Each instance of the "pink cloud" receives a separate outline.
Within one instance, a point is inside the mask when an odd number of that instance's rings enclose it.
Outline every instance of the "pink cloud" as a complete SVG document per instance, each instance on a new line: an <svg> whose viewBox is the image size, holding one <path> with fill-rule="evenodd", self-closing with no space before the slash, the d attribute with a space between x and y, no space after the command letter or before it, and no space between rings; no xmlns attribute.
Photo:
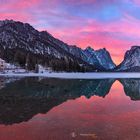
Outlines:
<svg viewBox="0 0 140 140"><path fill-rule="evenodd" d="M140 44L140 34L139 30L140 20L133 17L124 12L123 13L123 18L116 21L107 22L97 21L96 19L79 16L72 14L67 10L67 6L72 6L71 9L72 11L75 6L84 5L88 7L87 5L96 5L96 10L108 4L117 4L121 1L111 0L76 0L78 1L72 0L17 0L8 0L8 2L5 1L1 3L0 10L0 20L9 19L19 20L24 22L28 22L40 30L47 30L56 37L70 44L75 44L80 47L84 48L89 45L96 49L105 47L111 52L113 59L118 64L123 58L124 53L131 45ZM140 2L137 0L132 1L138 4ZM123 0L124 2L129 0ZM66 7L63 9L64 5Z"/></svg>
<svg viewBox="0 0 140 140"><path fill-rule="evenodd" d="M30 7L32 7L40 3L41 3L42 0L10 0L7 2L8 1L3 1L5 2L1 3L1 7L2 9L6 8L10 8L8 9L7 10L21 9L19 10L24 9L26 9Z"/></svg>
<svg viewBox="0 0 140 140"><path fill-rule="evenodd" d="M25 22L23 21L29 20L30 16L29 18L28 15L23 14L25 13L21 14L23 13L18 14L12 13L3 13L5 14L1 13L0 14L0 20L10 19L22 21Z"/></svg>
<svg viewBox="0 0 140 140"><path fill-rule="evenodd" d="M140 5L140 1L138 0L133 0L134 3L138 5Z"/></svg>

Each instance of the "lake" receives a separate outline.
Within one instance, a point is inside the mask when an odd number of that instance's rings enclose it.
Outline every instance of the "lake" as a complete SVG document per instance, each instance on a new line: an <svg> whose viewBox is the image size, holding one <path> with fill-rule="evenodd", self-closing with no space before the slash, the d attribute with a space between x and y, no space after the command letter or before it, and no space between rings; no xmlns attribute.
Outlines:
<svg viewBox="0 0 140 140"><path fill-rule="evenodd" d="M102 79L84 80L45 78L38 77L24 78L10 77L12 78L1 77L0 84L0 140L139 140L140 138L140 79Z"/></svg>

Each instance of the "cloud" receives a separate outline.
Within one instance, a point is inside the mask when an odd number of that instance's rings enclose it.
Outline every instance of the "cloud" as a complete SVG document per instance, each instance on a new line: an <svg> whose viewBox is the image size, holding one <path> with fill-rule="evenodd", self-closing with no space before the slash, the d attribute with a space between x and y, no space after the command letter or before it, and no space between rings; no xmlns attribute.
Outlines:
<svg viewBox="0 0 140 140"><path fill-rule="evenodd" d="M140 31L139 27L140 23L140 4L139 0L89 0L33 0L0 0L0 20L6 19L10 19L19 20L24 22L28 22L36 28L40 30L47 30L55 36L66 42L70 44L75 44L80 47L84 48L89 45L94 47L96 49L100 48L105 47L110 51L117 64L123 57L125 51L130 48L131 45L140 44Z"/></svg>

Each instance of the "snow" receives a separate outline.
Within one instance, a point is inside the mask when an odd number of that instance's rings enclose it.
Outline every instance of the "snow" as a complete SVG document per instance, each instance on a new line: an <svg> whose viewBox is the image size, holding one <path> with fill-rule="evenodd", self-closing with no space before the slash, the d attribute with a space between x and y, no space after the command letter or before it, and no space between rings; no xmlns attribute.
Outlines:
<svg viewBox="0 0 140 140"><path fill-rule="evenodd" d="M11 64L4 62L5 66L5 69L2 70L2 72L0 72L0 76L17 77L45 77L52 78L69 79L100 79L115 78L140 78L140 73L136 73L128 72L130 73L122 72L116 72L101 73L97 72L81 73L77 72L73 73L61 72L53 72L51 69L51 68L44 67L40 65L38 65L39 71L38 73L33 73L35 72L28 71L20 67L16 66L13 64ZM5 60L0 59L2 63Z"/></svg>
<svg viewBox="0 0 140 140"><path fill-rule="evenodd" d="M4 76L13 77L13 76L20 77L44 77L53 78L68 79L101 79L116 78L114 79L119 78L140 78L140 73L122 73L124 72L120 73L122 72L118 73L67 73L63 72L59 73L52 72L38 73L34 73L30 72L28 73L0 73L0 76Z"/></svg>
<svg viewBox="0 0 140 140"><path fill-rule="evenodd" d="M38 65L38 73L45 73L50 71L51 73L51 68L49 67L43 67L42 65Z"/></svg>

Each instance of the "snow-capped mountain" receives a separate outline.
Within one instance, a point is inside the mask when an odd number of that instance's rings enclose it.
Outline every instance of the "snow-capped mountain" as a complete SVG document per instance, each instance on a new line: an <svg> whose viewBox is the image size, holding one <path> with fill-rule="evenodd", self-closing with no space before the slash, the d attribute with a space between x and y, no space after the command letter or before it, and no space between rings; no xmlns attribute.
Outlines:
<svg viewBox="0 0 140 140"><path fill-rule="evenodd" d="M95 50L90 47L88 47L84 50L74 45L69 45L55 38L51 35L48 33L43 31L43 36L46 36L46 39L53 43L53 44L58 46L60 47L71 54L79 58L80 59L81 59L91 65L94 65L97 69L102 70L109 70L114 69L116 65L113 62L109 53L105 48L94 51Z"/></svg>
<svg viewBox="0 0 140 140"><path fill-rule="evenodd" d="M97 50L92 49L91 47L87 47L84 51L87 57L87 61L91 64L95 64L96 66L101 67L107 70L110 70L115 68L116 66L113 62L109 53L105 48Z"/></svg>
<svg viewBox="0 0 140 140"><path fill-rule="evenodd" d="M86 62L74 55L67 50L69 50L68 45L51 36L50 34L44 31L45 32L40 32L34 29L33 27L26 23L18 22L11 20L3 20L5 21L0 21L0 57L8 62L12 63L16 63L24 67L28 67L30 69L35 69L36 65L39 64L46 66L52 67L54 70L63 71L61 70L68 71L87 71L91 70L91 71L95 69L95 67L90 65Z"/></svg>
<svg viewBox="0 0 140 140"><path fill-rule="evenodd" d="M29 69L35 69L37 64L40 64L47 67L51 67L55 70L60 71L64 70L65 71L85 71L104 70L108 70L112 69L116 66L115 65L112 61L110 56L108 52L104 49L99 50L95 51L91 49L87 48L86 50L82 50L82 49L75 46L69 45L55 38L50 34L46 31L39 32L30 25L28 23L24 23L11 20L3 20L5 21L0 21L0 57L10 63L18 64L23 67L27 67Z"/></svg>
<svg viewBox="0 0 140 140"><path fill-rule="evenodd" d="M95 54L94 48L93 50L91 47L87 47L84 51L84 52L87 57L87 61L91 64L99 65L99 62Z"/></svg>
<svg viewBox="0 0 140 140"><path fill-rule="evenodd" d="M132 46L132 48L125 53L125 56L123 62L118 66L117 66L116 70L119 71L131 71L129 72L134 71L140 71L140 46Z"/></svg>

